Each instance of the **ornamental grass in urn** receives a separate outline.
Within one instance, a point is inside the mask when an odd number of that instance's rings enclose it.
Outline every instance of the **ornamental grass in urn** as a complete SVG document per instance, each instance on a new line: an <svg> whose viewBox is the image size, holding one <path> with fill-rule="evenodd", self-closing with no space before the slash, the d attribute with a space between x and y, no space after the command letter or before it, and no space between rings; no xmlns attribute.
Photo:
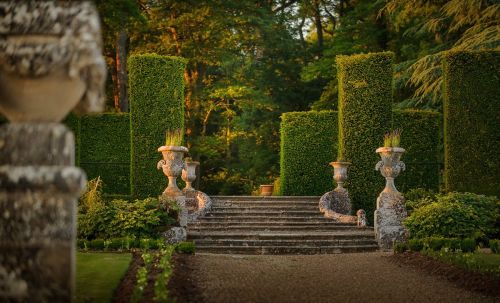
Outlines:
<svg viewBox="0 0 500 303"><path fill-rule="evenodd" d="M380 147L375 151L381 156L381 161L378 162L376 166L376 170L379 170L386 179L386 187L384 188L384 192L398 192L394 184L394 180L400 173L400 172L405 170L405 165L400 159L402 155L406 150L400 147L399 148L401 134L401 130L397 129L393 131L388 133L384 137L384 147Z"/></svg>
<svg viewBox="0 0 500 303"><path fill-rule="evenodd" d="M158 148L158 151L162 153L163 159L158 162L157 167L158 169L162 169L164 174L168 177L168 185L162 194L172 197L174 197L182 195L182 191L177 187L177 179L181 174L185 166L183 162L184 154L188 152L187 148L181 145L183 141L183 134L181 129L176 129L166 131L166 138L165 145Z"/></svg>

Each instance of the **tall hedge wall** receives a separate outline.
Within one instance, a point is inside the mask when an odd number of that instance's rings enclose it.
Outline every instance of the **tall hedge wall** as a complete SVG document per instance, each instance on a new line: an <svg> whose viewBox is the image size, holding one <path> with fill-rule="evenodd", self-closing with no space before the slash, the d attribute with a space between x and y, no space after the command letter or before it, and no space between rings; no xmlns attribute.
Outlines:
<svg viewBox="0 0 500 303"><path fill-rule="evenodd" d="M384 181L382 176L373 169L379 159L375 151L383 142L383 135L391 128L392 108L392 70L393 54L388 52L346 56L337 56L336 60L337 64L339 87L339 157L352 163L347 184L354 209L364 208L367 212L368 218L372 218L377 196L383 187Z"/></svg>
<svg viewBox="0 0 500 303"><path fill-rule="evenodd" d="M463 191L500 196L500 78L499 74L500 66L500 52L484 52L449 52L444 56L443 63L444 87L444 115L445 171L444 177L446 190L451 191Z"/></svg>
<svg viewBox="0 0 500 303"><path fill-rule="evenodd" d="M161 155L156 151L158 147L164 145L166 129L184 128L184 93L183 72L187 62L182 58L162 56L154 54L132 55L128 60L129 78L129 92L131 123L131 183L132 195L138 198L159 195L166 186L166 178L161 171L156 170L156 163L161 159Z"/></svg>
<svg viewBox="0 0 500 303"><path fill-rule="evenodd" d="M400 144L406 151L401 160L406 164L406 170L399 175L395 181L397 189L404 192L410 189L419 187L431 189L438 191L440 180L440 174L439 151L441 130L440 128L442 115L436 112L413 110L406 110L402 111L393 111L393 127L402 129L401 143Z"/></svg>
<svg viewBox="0 0 500 303"><path fill-rule="evenodd" d="M102 114L83 116L80 118L79 149L79 165L86 173L89 180L100 176L104 183L103 190L105 194L122 195L130 195L130 114L106 113Z"/></svg>
<svg viewBox="0 0 500 303"><path fill-rule="evenodd" d="M80 156L80 118L76 115L72 113L69 113L62 122L64 124L73 132L75 144L75 165L79 167L80 160L79 162Z"/></svg>
<svg viewBox="0 0 500 303"><path fill-rule="evenodd" d="M320 112L313 111L309 112L293 112L282 114L281 130L280 183L281 195L321 195L326 192L332 190L334 185L332 171L328 163L336 160L337 149L337 112L329 111L322 111Z"/></svg>

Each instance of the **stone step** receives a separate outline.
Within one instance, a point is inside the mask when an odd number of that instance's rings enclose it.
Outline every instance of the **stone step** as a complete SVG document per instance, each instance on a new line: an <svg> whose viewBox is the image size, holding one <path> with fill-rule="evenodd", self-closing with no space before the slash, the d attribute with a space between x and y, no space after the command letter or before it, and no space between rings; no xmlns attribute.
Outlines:
<svg viewBox="0 0 500 303"><path fill-rule="evenodd" d="M302 206L307 207L314 207L318 208L319 201L306 202L302 201L271 201L273 202L265 201L235 201L231 202L227 201L213 201L213 206L216 207L268 207L272 206L277 207L298 207Z"/></svg>
<svg viewBox="0 0 500 303"><path fill-rule="evenodd" d="M282 231L284 232L291 231L289 232L298 231L357 231L359 227L353 226L338 226L334 225L326 226L320 226L314 225L304 226L282 225L283 226L263 225L239 225L217 226L205 226L188 226L188 232L203 231L207 232L226 231L230 232L243 231Z"/></svg>
<svg viewBox="0 0 500 303"><path fill-rule="evenodd" d="M266 255L275 255L298 254L308 255L317 254L353 253L354 252L372 252L378 249L377 245L355 245L351 246L328 246L312 247L290 246L209 246L197 247L196 250L199 253L229 254L238 254L255 255L259 254Z"/></svg>
<svg viewBox="0 0 500 303"><path fill-rule="evenodd" d="M215 203L220 202L259 202L257 201L266 202L277 202L281 201L290 202L314 202L318 203L321 196L210 196L211 200Z"/></svg>
<svg viewBox="0 0 500 303"><path fill-rule="evenodd" d="M312 221L314 222L306 221L301 222L285 221L246 221L234 220L232 221L200 221L189 224L189 227L205 227L244 226L307 226L341 226L356 227L356 224L350 223L340 223L331 221Z"/></svg>
<svg viewBox="0 0 500 303"><path fill-rule="evenodd" d="M322 216L316 216L312 217L308 216L282 216L276 217L253 215L254 216L243 215L238 217L226 216L207 216L201 217L196 220L199 222L260 222L306 222L311 223L328 222L332 222L332 219L329 219Z"/></svg>
<svg viewBox="0 0 500 303"><path fill-rule="evenodd" d="M237 232L220 232L192 231L188 232L188 240L207 239L232 239L236 240L241 239L250 240L323 240L346 239L374 239L374 235L373 230L367 229L366 230L352 231L344 231L314 232L310 231L306 232L301 231L293 232L261 232L257 231Z"/></svg>
<svg viewBox="0 0 500 303"><path fill-rule="evenodd" d="M242 212L235 210L229 210L221 212L214 211L210 211L205 217L210 217L230 216L234 217L247 216L263 216L274 217L295 216L302 217L306 216L320 218L324 216L318 211L299 211L301 210L296 211L292 210L274 211L252 211Z"/></svg>
<svg viewBox="0 0 500 303"><path fill-rule="evenodd" d="M211 246L283 246L311 247L326 246L342 246L365 245L376 245L375 239L346 239L324 240L299 240L301 241L293 240L246 240L224 239L211 240L207 239L199 239L195 241L196 248Z"/></svg>
<svg viewBox="0 0 500 303"><path fill-rule="evenodd" d="M235 211L242 212L263 211L286 211L290 210L297 211L303 211L320 213L317 205L303 206L279 206L270 205L266 206L222 206L212 207L211 212L222 212Z"/></svg>

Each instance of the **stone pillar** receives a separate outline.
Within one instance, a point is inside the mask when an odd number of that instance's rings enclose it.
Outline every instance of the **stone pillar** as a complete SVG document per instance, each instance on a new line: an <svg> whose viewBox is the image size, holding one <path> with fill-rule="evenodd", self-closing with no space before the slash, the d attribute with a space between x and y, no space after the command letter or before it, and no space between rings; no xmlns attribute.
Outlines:
<svg viewBox="0 0 500 303"><path fill-rule="evenodd" d="M74 108L81 112L99 111L103 108L104 83L106 76L105 63L101 53L101 40L98 14L91 2L31 1L0 1L0 112L12 123L0 126L0 302L71 302L74 292L76 215L76 201L85 185L86 179L84 172L74 166L74 135L63 125L58 123Z"/></svg>
<svg viewBox="0 0 500 303"><path fill-rule="evenodd" d="M0 300L50 302L70 302L74 292L75 224L76 201L85 185L86 177L81 169L74 167L74 143L73 134L63 125L55 123L13 123L0 126L0 215L1 220L0 229Z"/></svg>

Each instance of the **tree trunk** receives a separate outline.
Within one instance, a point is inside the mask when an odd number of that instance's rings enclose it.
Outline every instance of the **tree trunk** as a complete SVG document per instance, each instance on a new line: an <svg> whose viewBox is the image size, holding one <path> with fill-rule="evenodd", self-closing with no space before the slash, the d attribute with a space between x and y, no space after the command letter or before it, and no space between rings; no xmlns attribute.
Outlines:
<svg viewBox="0 0 500 303"><path fill-rule="evenodd" d="M116 108L119 108L121 112L128 112L128 106L127 89L128 81L126 61L127 59L127 45L128 37L126 31L122 30L118 35L117 39L116 48L116 66L117 82L118 92L119 106ZM116 100L115 105L116 107Z"/></svg>
<svg viewBox="0 0 500 303"><path fill-rule="evenodd" d="M116 53L115 55L112 59L111 73L113 88L113 95L114 105L115 109L119 110L120 106L119 95L119 90L118 85L117 74Z"/></svg>
<svg viewBox="0 0 500 303"><path fill-rule="evenodd" d="M321 16L320 6L320 2L319 0L315 0L314 3L314 20L317 33L318 45L320 55L322 52L324 39L323 38L323 30Z"/></svg>

